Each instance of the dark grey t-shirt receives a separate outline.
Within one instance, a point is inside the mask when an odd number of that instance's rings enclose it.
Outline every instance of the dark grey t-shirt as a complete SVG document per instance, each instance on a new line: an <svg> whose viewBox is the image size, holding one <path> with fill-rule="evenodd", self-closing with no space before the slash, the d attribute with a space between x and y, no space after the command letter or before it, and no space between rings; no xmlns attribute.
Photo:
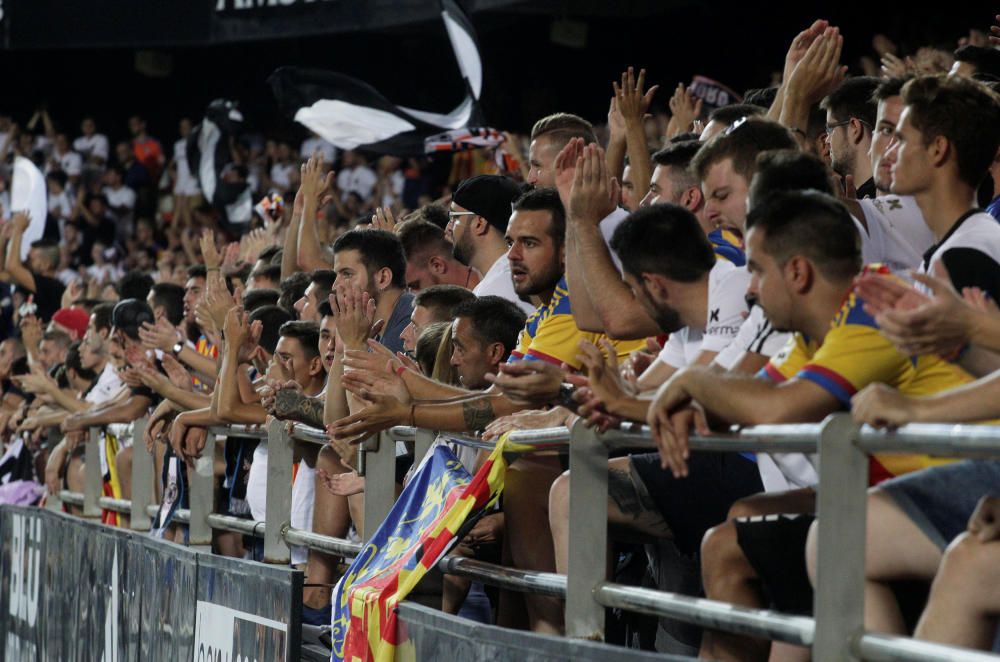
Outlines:
<svg viewBox="0 0 1000 662"><path fill-rule="evenodd" d="M385 326L381 335L377 337L378 341L394 353L403 351L403 342L400 336L402 332L409 324L413 306L414 294L405 291L396 303L391 316Z"/></svg>

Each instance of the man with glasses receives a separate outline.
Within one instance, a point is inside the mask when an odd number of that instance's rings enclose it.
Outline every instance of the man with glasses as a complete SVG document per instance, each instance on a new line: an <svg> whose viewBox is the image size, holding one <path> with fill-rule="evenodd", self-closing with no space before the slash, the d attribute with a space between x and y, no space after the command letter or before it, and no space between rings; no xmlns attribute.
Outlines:
<svg viewBox="0 0 1000 662"><path fill-rule="evenodd" d="M504 235L511 215L511 205L521 192L517 184L508 178L495 175L480 175L463 181L455 191L453 195L446 235L453 243L453 254L458 261L479 271L484 276L473 291L476 296L495 295L513 302L527 314L534 312L534 306L517 295L514 288Z"/></svg>
<svg viewBox="0 0 1000 662"><path fill-rule="evenodd" d="M826 128L833 171L845 179L850 175L857 187L858 198L874 197L876 192L869 155L876 118L877 105L872 96L880 81L872 76L849 78L823 100L821 106L826 112Z"/></svg>

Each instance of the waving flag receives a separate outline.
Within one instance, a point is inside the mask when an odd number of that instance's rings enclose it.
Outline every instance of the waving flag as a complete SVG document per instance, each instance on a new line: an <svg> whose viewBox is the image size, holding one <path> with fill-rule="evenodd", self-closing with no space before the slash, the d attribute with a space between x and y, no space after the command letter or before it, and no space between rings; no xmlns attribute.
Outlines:
<svg viewBox="0 0 1000 662"><path fill-rule="evenodd" d="M282 112L336 146L345 149L363 148L370 151L404 156L424 154L424 140L440 132L484 126L478 102L482 88L482 64L473 29L469 20L453 0L441 0L442 18L466 88L466 95L463 101L449 113L442 114L418 110L394 104L367 83L337 72L291 67L278 68L268 79Z"/></svg>
<svg viewBox="0 0 1000 662"><path fill-rule="evenodd" d="M395 608L463 535L483 512L497 500L503 488L506 465L502 452L512 450L503 437L498 443L488 460L472 479L449 448L443 445L435 446L416 471L389 514L334 589L332 604L332 661L391 662L398 643Z"/></svg>
<svg viewBox="0 0 1000 662"><path fill-rule="evenodd" d="M244 118L234 101L217 98L210 103L201 122L193 128L187 140L186 149L189 167L196 176L207 201L220 209L226 209L228 219L248 219L251 208L250 188L244 178L226 177L233 165L230 138L237 136L242 129Z"/></svg>

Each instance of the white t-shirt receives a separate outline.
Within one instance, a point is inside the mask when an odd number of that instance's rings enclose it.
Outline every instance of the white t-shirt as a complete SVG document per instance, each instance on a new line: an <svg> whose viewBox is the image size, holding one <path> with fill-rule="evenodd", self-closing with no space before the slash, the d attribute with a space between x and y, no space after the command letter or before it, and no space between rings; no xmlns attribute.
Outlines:
<svg viewBox="0 0 1000 662"><path fill-rule="evenodd" d="M98 404L109 401L116 396L122 391L124 384L118 374L110 360L105 366L94 385L87 393L84 397L84 401L94 404Z"/></svg>
<svg viewBox="0 0 1000 662"><path fill-rule="evenodd" d="M345 202L350 192L358 194L363 201L367 201L371 197L377 178L373 170L365 166L360 165L349 169L345 169L340 172L337 177L337 183L338 187L342 192L342 197Z"/></svg>
<svg viewBox="0 0 1000 662"><path fill-rule="evenodd" d="M130 210L134 208L136 200L136 193L130 188L124 185L116 190L110 187L105 187L102 191L106 198L110 207L115 208L124 207Z"/></svg>
<svg viewBox="0 0 1000 662"><path fill-rule="evenodd" d="M865 254L866 263L879 262L896 271L918 268L923 254L934 242L934 238L912 196L887 195L872 199L862 199L858 201L861 206L868 226L873 252L871 256Z"/></svg>
<svg viewBox="0 0 1000 662"><path fill-rule="evenodd" d="M71 150L61 154L54 154L60 165L61 170L69 177L81 175L83 162L82 157L76 152Z"/></svg>
<svg viewBox="0 0 1000 662"><path fill-rule="evenodd" d="M383 195L381 203L383 207L391 207L402 195L405 183L405 177L401 171L397 170L389 174L389 191Z"/></svg>
<svg viewBox="0 0 1000 662"><path fill-rule="evenodd" d="M57 194L50 192L48 196L48 210L49 214L58 218L63 219L69 218L74 206L67 192L64 190Z"/></svg>
<svg viewBox="0 0 1000 662"><path fill-rule="evenodd" d="M191 172L188 162L186 149L187 139L182 138L174 143L174 154L173 156L176 168L176 181L174 187L174 192L177 195L188 196L194 196L201 192L198 181Z"/></svg>
<svg viewBox="0 0 1000 662"><path fill-rule="evenodd" d="M498 296L513 302L527 315L531 315L535 309L532 303L521 300L514 290L509 260L505 254L496 260L473 290L474 294L478 297L489 295Z"/></svg>
<svg viewBox="0 0 1000 662"><path fill-rule="evenodd" d="M1000 224L990 214L977 210L972 210L956 221L940 243L928 249L923 258L920 272L934 274L938 262L946 267L953 285L959 291L965 287L978 287L986 292L995 301L1000 300Z"/></svg>
<svg viewBox="0 0 1000 662"><path fill-rule="evenodd" d="M309 467L304 459L299 462L292 488L292 495L290 519L290 524L292 528L308 531L313 531L313 517L315 497L315 469ZM308 562L308 548L299 546L290 546L291 558L291 564L296 565Z"/></svg>
<svg viewBox="0 0 1000 662"><path fill-rule="evenodd" d="M335 160L337 151L334 145L317 136L313 136L303 141L300 148L300 157L304 160L311 158L317 151L323 154L325 163L330 164Z"/></svg>
<svg viewBox="0 0 1000 662"><path fill-rule="evenodd" d="M745 297L750 278L749 272L743 267L739 267L726 260L718 260L709 273L709 282L707 320L705 330L685 327L671 334L656 360L677 369L690 365L701 351L721 352L733 342L742 326L747 308Z"/></svg>
<svg viewBox="0 0 1000 662"><path fill-rule="evenodd" d="M773 356L781 350L793 334L776 330L765 317L763 310L759 305L754 305L750 311L748 316L743 322L735 339L715 357L714 362L727 370L731 370L736 364L745 352L752 352L768 357Z"/></svg>
<svg viewBox="0 0 1000 662"><path fill-rule="evenodd" d="M90 136L81 136L76 139L73 144L73 149L86 158L93 156L100 158L106 161L109 153L109 145L107 137L102 134L96 133Z"/></svg>

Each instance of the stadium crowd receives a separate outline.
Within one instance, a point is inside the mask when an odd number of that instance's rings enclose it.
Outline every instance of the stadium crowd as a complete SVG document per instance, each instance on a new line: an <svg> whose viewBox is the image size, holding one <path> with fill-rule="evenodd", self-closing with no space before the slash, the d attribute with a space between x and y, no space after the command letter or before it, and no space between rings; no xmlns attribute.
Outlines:
<svg viewBox="0 0 1000 662"><path fill-rule="evenodd" d="M10 167L2 170L0 401L0 500L28 504L64 489L83 491L85 435L100 426L105 495L129 498L132 445L145 444L155 455L161 536L183 543L186 530L168 520L213 424L264 425L270 417L327 429L327 446L296 445L291 526L341 538L364 534L364 480L357 472L356 442L395 424L481 435L489 441L508 431L584 423L606 429L627 420L650 424L658 453L621 453L609 460L609 521L618 580L655 586L685 573L701 573L691 590L724 602L811 614L818 473L812 455L688 452L688 434L740 425L817 421L848 409L859 422L892 427L915 421L988 421L999 417L1000 367L1000 36L973 31L954 53L930 47L904 58L890 42L876 40L883 66L868 62L868 75L850 75L840 61L844 35L820 19L791 40L778 83L717 108L681 83L665 106L643 71L628 70L615 82L605 125L563 111L538 119L528 136L508 135L499 147L456 154L448 164L338 150L315 135L295 146L260 135L243 135L229 177L246 180L261 203L250 218L235 218L205 202L187 160L188 119L180 120L172 152L151 136L140 115L129 120L129 138L112 143L88 116L75 139L42 108L22 126L0 117L0 155L30 157L45 173L49 198L45 232L22 259L22 238L32 219L10 205ZM998 562L1000 463L877 453L871 457L866 560L866 628L990 650L996 633ZM522 569L565 573L572 550L567 530L569 481L565 456L542 453L519 458L509 468L501 508L478 521L456 552ZM446 580L441 609L536 632L562 633L563 604L552 597L490 592L457 578ZM217 512L264 520L267 445L232 438L216 446ZM705 629L697 634L664 630L641 644L719 659L801 659L808 650ZM342 558L298 548L291 561L305 570L304 623L330 623L330 588L343 570ZM239 534L217 531L212 545L219 554L260 559L261 549ZM411 450L396 457L400 486L415 462ZM471 473L487 454L454 448ZM131 423L149 417L143 438L132 439Z"/></svg>

